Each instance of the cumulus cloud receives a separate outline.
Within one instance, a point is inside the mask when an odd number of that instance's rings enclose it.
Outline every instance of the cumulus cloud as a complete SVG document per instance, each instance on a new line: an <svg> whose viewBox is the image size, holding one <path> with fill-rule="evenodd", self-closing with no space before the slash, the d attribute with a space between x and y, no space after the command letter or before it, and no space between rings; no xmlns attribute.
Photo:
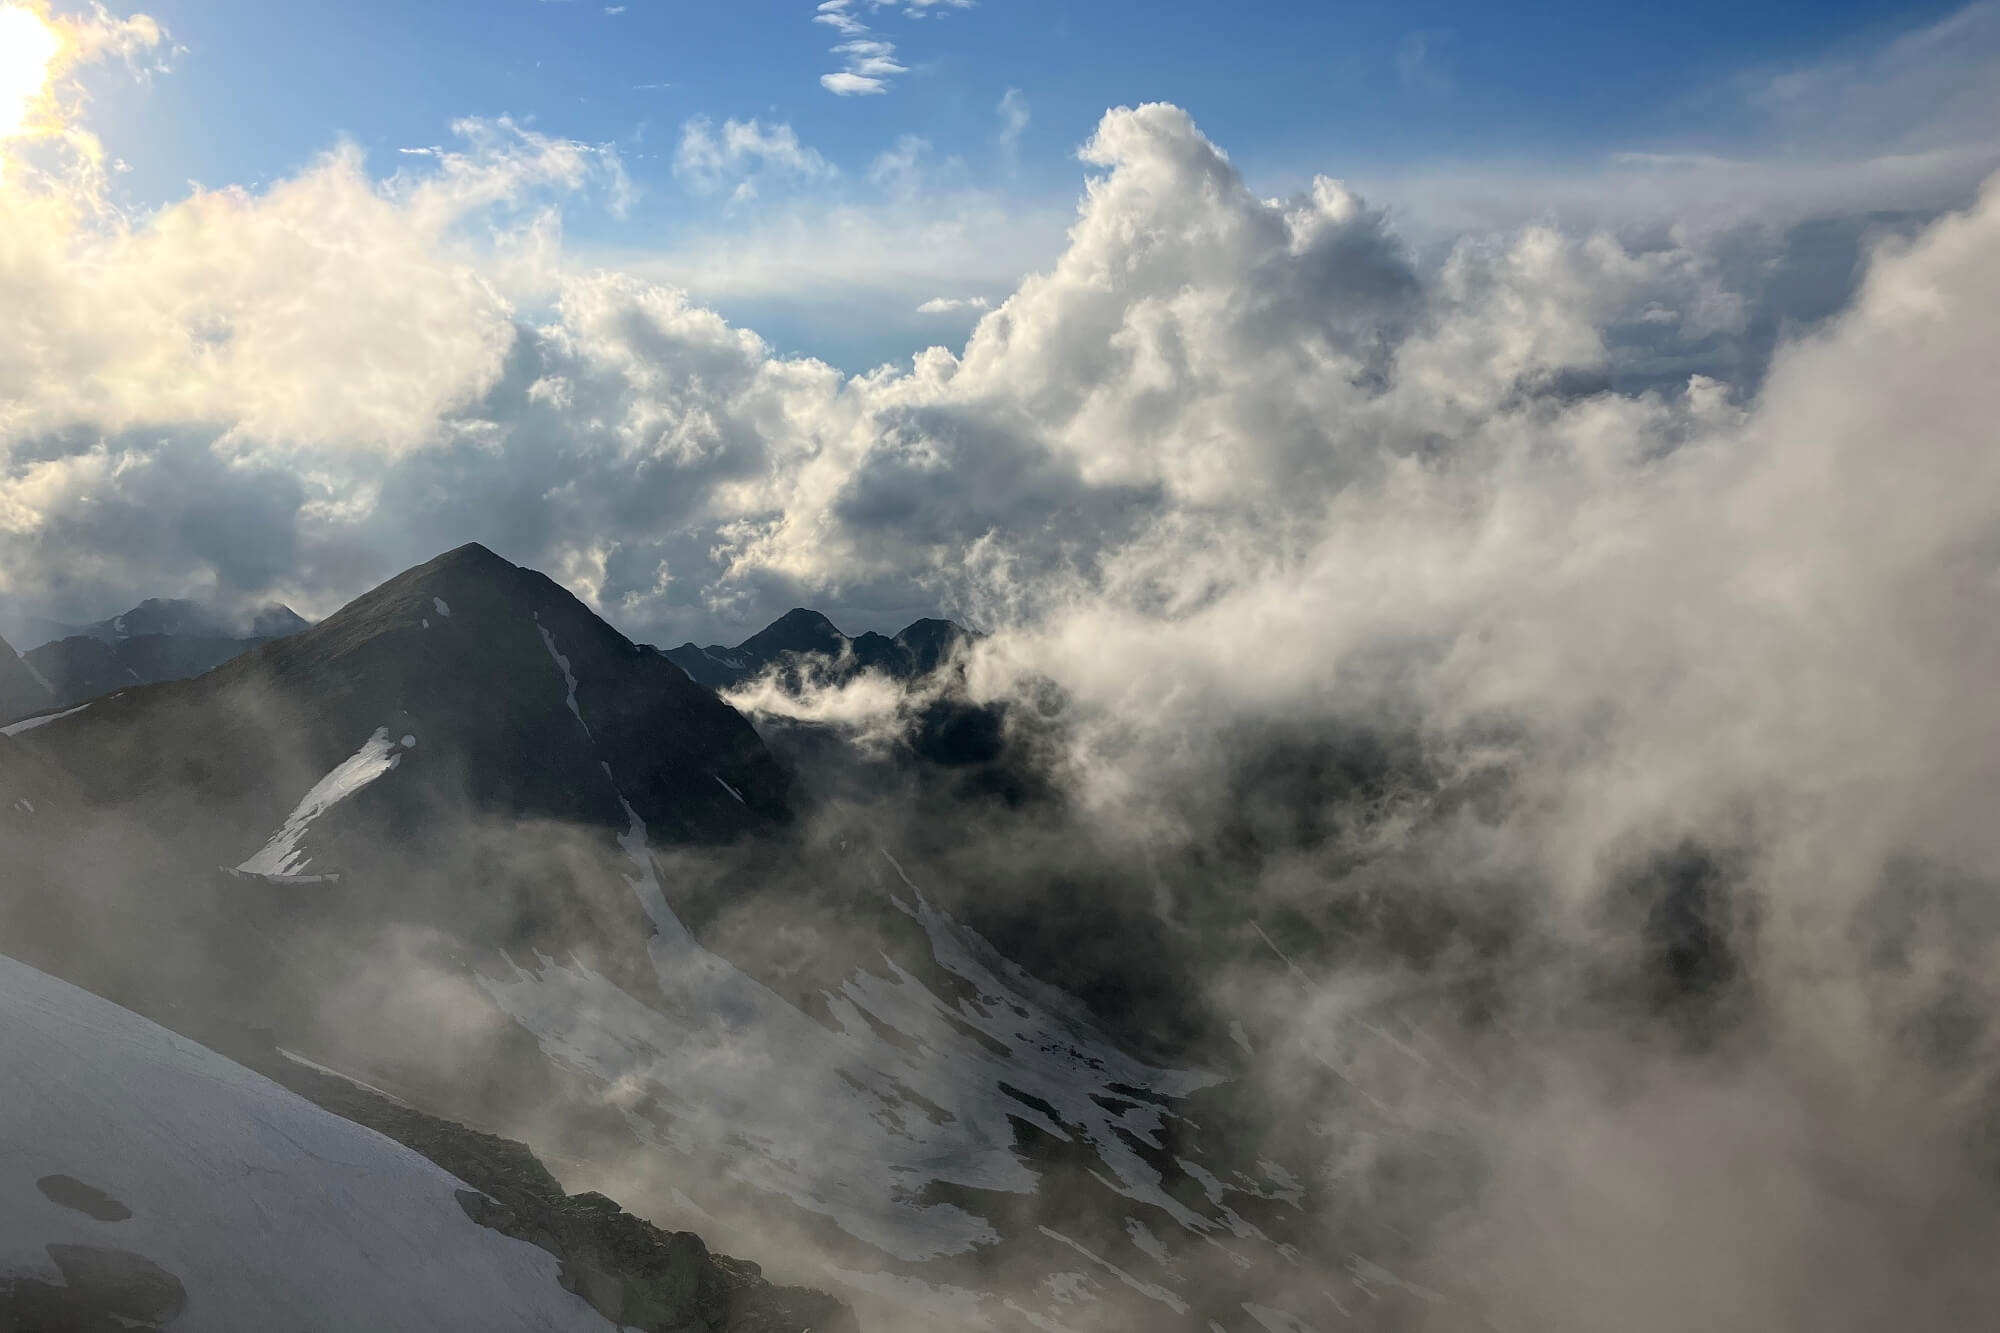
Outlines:
<svg viewBox="0 0 2000 1333"><path fill-rule="evenodd" d="M926 301L916 308L919 314L936 314L955 313L965 311L983 311L990 308L991 303L985 297L957 297L953 298L937 297Z"/></svg>

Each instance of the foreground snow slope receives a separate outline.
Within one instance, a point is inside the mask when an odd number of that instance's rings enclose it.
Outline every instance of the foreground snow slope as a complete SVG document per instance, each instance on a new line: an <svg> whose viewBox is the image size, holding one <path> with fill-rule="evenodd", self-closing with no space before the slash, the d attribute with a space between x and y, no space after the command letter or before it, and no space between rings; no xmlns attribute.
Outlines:
<svg viewBox="0 0 2000 1333"><path fill-rule="evenodd" d="M554 1256L471 1222L454 1196L464 1186L444 1170L385 1137L329 1114L285 1089L124 1009L10 959L0 957L0 1063L9 1086L0 1101L0 1277L63 1282L47 1246L79 1245L132 1252L173 1274L186 1290L186 1310L167 1327L257 1333L280 1329L425 1333L445 1329L608 1331L612 1326L579 1298L560 1288ZM110 1196L130 1217L109 1222L51 1200L37 1182L65 1176Z"/></svg>

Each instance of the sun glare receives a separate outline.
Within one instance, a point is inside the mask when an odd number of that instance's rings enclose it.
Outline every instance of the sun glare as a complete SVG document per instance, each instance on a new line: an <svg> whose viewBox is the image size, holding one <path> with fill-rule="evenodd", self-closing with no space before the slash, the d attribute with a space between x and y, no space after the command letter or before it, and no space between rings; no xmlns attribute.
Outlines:
<svg viewBox="0 0 2000 1333"><path fill-rule="evenodd" d="M0 138L17 136L29 127L47 85L53 60L62 46L58 32L35 11L20 5L0 5Z"/></svg>

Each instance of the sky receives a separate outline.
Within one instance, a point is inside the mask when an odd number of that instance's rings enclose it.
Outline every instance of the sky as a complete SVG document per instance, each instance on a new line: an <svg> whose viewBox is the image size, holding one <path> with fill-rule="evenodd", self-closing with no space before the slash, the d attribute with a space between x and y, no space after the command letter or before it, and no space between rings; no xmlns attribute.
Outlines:
<svg viewBox="0 0 2000 1333"><path fill-rule="evenodd" d="M573 209L565 216L572 241L658 271L779 345L858 371L969 331L976 305L917 315L925 301L999 301L1023 273L1055 258L1078 191L1075 152L1105 108L1159 100L1187 107L1258 188L1284 194L1321 170L1368 186L1463 172L1467 163L1570 174L1626 152L1813 151L1814 123L1774 127L1758 83L1853 57L1953 12L1949 5L1857 2L1641 6L1607 22L1599 5L1249 3L1232 6L1001 0L822 7L808 1L719 5L661 1L509 0L496 4L168 3L148 7L171 37L173 78L96 81L96 129L129 166L118 197L140 208L172 201L192 182L261 185L298 170L339 140L356 144L376 172L392 172L409 150L449 144L455 120L508 117L545 134L616 148L632 191L617 211ZM834 206L856 210L874 245L811 246L814 218ZM705 168L684 160L687 127L707 123L720 149ZM851 318L857 288L875 303L865 321ZM747 229L764 239L746 252L737 241Z"/></svg>
<svg viewBox="0 0 2000 1333"><path fill-rule="evenodd" d="M110 616L148 595L288 603L322 616L382 578L467 539L547 570L637 638L736 642L794 604L818 606L853 633L943 612L997 624L1108 593L1122 565L1170 537L1251 550L1277 525L1309 548L1331 512L1397 458L1449 457L1525 413L1637 412L1754 411L1775 358L1851 310L1874 262L1975 201L2000 152L2000 6L1698 5L1607 15L1581 6L884 4L190 4L105 7L13 0L0 58L1 303L20 314L0 335L0 629ZM1688 418L1627 425L1637 459L1702 433Z"/></svg>

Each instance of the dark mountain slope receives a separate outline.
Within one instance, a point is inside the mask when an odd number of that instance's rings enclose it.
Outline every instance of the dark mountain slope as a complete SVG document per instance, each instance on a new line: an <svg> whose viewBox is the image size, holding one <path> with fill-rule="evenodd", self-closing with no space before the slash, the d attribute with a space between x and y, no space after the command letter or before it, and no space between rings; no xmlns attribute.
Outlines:
<svg viewBox="0 0 2000 1333"><path fill-rule="evenodd" d="M0 720L9 720L53 707L53 696L47 685L4 640L0 640Z"/></svg>

